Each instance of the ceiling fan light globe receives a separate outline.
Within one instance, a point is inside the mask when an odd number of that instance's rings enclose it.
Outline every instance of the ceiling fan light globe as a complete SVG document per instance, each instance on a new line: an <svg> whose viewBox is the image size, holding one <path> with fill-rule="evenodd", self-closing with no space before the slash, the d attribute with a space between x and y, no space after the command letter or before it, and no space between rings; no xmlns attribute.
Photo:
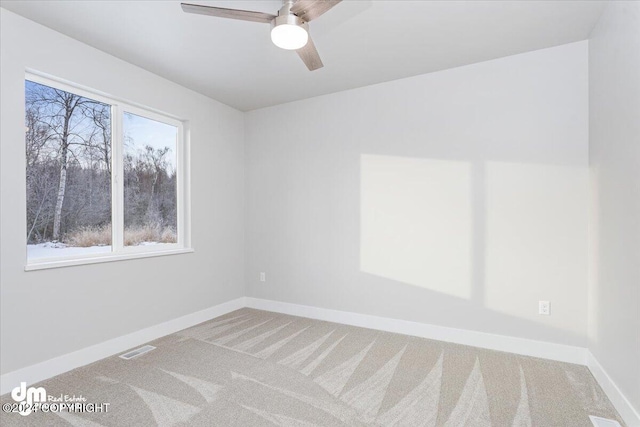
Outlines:
<svg viewBox="0 0 640 427"><path fill-rule="evenodd" d="M307 44L309 36L307 31L303 27L292 24L282 24L273 27L271 31L271 38L273 43L278 47L288 50L296 50L302 48Z"/></svg>

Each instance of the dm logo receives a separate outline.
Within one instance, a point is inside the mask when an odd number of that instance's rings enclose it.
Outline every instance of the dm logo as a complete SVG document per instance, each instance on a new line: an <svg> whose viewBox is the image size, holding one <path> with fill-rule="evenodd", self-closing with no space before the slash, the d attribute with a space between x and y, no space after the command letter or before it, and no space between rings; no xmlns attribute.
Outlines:
<svg viewBox="0 0 640 427"><path fill-rule="evenodd" d="M21 382L19 386L14 388L11 393L11 397L17 402L23 402L26 404L19 405L20 409L19 413L24 416L30 415L34 408L34 404L46 402L47 396L45 389L42 387L26 387L26 382Z"/></svg>

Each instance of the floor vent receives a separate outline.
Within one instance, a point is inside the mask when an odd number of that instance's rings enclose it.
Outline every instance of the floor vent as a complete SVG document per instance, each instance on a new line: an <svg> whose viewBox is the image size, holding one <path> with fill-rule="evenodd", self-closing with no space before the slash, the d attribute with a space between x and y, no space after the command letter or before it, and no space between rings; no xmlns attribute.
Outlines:
<svg viewBox="0 0 640 427"><path fill-rule="evenodd" d="M151 345L146 345L144 346L126 353L119 356L121 358L127 360L134 358L146 353L155 349L157 347L149 346Z"/></svg>
<svg viewBox="0 0 640 427"><path fill-rule="evenodd" d="M621 427L621 425L615 420L603 418L591 415L589 417L591 421L595 427Z"/></svg>

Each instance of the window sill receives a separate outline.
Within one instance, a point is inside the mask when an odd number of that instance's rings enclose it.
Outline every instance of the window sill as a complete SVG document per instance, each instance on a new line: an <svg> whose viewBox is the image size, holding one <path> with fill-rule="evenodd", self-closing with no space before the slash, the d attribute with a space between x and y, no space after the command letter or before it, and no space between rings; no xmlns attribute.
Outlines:
<svg viewBox="0 0 640 427"><path fill-rule="evenodd" d="M35 261L30 263L25 266L24 271L30 271L84 265L126 260L163 256L190 253L195 251L191 248L181 248L179 249L173 249L158 251L153 251L133 253L126 253L103 255L83 258L79 258L58 260L51 260Z"/></svg>

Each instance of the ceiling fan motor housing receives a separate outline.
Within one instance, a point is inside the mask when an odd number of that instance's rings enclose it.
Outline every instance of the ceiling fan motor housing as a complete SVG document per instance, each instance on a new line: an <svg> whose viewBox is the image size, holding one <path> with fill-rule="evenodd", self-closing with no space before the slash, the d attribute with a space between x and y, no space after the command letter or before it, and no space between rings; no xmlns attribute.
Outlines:
<svg viewBox="0 0 640 427"><path fill-rule="evenodd" d="M271 21L271 25L272 29L280 25L290 25L301 26L306 23L306 22L291 12L291 8L293 4L293 1L287 1L285 0L283 5L279 11L277 17Z"/></svg>
<svg viewBox="0 0 640 427"><path fill-rule="evenodd" d="M281 25L285 24L292 25L301 26L306 23L302 19L297 16L293 14L289 13L284 15L280 13L276 18L271 21L272 28Z"/></svg>

